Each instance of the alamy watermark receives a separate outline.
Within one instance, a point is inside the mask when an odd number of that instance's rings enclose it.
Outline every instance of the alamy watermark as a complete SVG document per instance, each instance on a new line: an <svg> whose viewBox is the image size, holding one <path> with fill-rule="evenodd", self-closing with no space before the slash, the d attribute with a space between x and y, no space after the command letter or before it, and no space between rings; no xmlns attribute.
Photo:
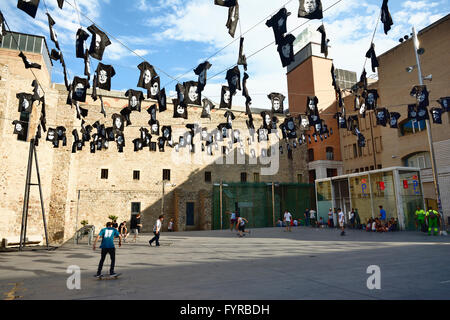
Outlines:
<svg viewBox="0 0 450 320"><path fill-rule="evenodd" d="M371 274L367 280L367 288L370 290L381 290L381 270L379 266L375 265L372 265L367 268L366 274Z"/></svg>
<svg viewBox="0 0 450 320"><path fill-rule="evenodd" d="M81 290L81 270L79 266L74 265L67 267L66 273L71 274L67 279L66 284L67 288L70 290Z"/></svg>

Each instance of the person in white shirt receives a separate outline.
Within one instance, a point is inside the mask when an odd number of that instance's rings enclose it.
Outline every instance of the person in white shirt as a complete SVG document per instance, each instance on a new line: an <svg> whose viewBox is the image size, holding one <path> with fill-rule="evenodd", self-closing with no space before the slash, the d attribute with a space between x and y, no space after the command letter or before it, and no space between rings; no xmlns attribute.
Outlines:
<svg viewBox="0 0 450 320"><path fill-rule="evenodd" d="M310 223L313 228L317 226L316 213L316 211L314 210L310 210Z"/></svg>
<svg viewBox="0 0 450 320"><path fill-rule="evenodd" d="M285 210L283 222L284 221L286 225L286 231L292 232L291 231L291 224L292 216L290 212L287 211L289 210Z"/></svg>
<svg viewBox="0 0 450 320"><path fill-rule="evenodd" d="M164 221L164 216L162 215L160 215L154 226L153 231L154 235L155 235L149 242L150 246L152 246L152 242L156 242L156 247L160 247L159 240L162 227L163 219Z"/></svg>
<svg viewBox="0 0 450 320"><path fill-rule="evenodd" d="M246 233L250 234L250 231L245 231L245 226L248 222L248 220L242 217L238 217L237 222L239 233L239 237L243 237L244 235L244 233Z"/></svg>
<svg viewBox="0 0 450 320"><path fill-rule="evenodd" d="M236 229L237 231L238 227L236 213L234 212L227 211L226 213L230 215L230 231L233 231L233 229Z"/></svg>
<svg viewBox="0 0 450 320"><path fill-rule="evenodd" d="M341 230L341 236L344 236L345 234L345 215L340 208L339 210L338 208L338 217L339 223Z"/></svg>

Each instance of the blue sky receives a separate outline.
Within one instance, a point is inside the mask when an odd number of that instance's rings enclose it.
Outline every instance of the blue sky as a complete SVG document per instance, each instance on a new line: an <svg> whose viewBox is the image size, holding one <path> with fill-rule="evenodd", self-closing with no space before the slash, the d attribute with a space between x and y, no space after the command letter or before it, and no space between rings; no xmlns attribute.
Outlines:
<svg viewBox="0 0 450 320"><path fill-rule="evenodd" d="M197 80L193 70L197 65L234 40L232 44L209 60L213 65L209 72L210 77L234 65L237 61L240 30L244 33L259 22L265 20L245 35L244 53L249 56L274 40L272 30L266 27L264 23L270 15L285 5L292 14L288 19L288 32L308 21L297 17L298 0L240 0L241 27L237 30L235 39L231 38L225 26L227 18L227 8L214 5L214 0L66 0L73 5L77 4L81 12L155 66L169 94L174 92L175 84L165 73L175 78L184 75L179 81ZM330 43L329 58L334 59L335 67L356 71L360 74L380 10L382 0L343 0L324 14L324 23ZM450 13L450 0L416 0L406 1L390 0L389 5L394 22L393 28L386 37L380 23L375 37L376 53L380 54L398 44L398 38L410 33L412 24L419 30ZM270 104L266 94L277 92L287 95L286 70L282 66L275 46L271 45L248 60L248 87L254 107L268 108ZM83 76L84 60L75 58L75 34L80 25L78 15L71 5L65 3L63 11L57 7L57 0L44 0L56 23L55 27L71 76ZM112 86L114 90L136 89L139 73L136 66L143 61L111 38L113 44L106 49L103 63L113 65L117 74L113 79ZM50 40L44 1L40 5L37 17L33 19L15 7L18 0L1 0L0 8L11 28L16 31L46 36L49 49L55 48ZM210 80L204 93L215 102L220 102L220 86L226 83L224 72ZM63 83L60 62L54 64L52 78L54 82ZM320 21L312 21L292 32L296 36L308 26L314 33ZM93 23L81 14L81 24L85 29ZM244 105L244 100L239 91L233 104ZM324 10L338 0L322 0ZM98 61L92 58L92 70L96 69Z"/></svg>

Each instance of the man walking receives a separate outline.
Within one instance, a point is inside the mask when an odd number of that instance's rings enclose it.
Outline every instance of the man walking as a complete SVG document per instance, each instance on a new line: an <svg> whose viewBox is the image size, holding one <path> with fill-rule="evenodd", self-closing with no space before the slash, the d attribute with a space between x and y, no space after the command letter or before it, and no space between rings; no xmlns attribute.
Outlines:
<svg viewBox="0 0 450 320"><path fill-rule="evenodd" d="M310 213L308 208L307 207L304 213L305 219L305 226L308 226L309 224L309 217Z"/></svg>
<svg viewBox="0 0 450 320"><path fill-rule="evenodd" d="M133 215L131 219L130 226L131 232L134 236L133 242L136 243L137 241L137 237L140 232L140 228L142 227L141 220L141 215L139 212L136 216Z"/></svg>
<svg viewBox="0 0 450 320"><path fill-rule="evenodd" d="M415 213L416 219L416 229L417 227L419 231L424 232L425 228L424 227L426 214L424 210L419 207L421 206L417 206L417 209Z"/></svg>
<svg viewBox="0 0 450 320"><path fill-rule="evenodd" d="M338 208L338 215L339 225L341 229L341 236L345 236L345 215L340 208L339 210Z"/></svg>
<svg viewBox="0 0 450 320"><path fill-rule="evenodd" d="M96 276L98 278L102 277L102 270L105 259L107 254L109 254L111 259L110 272L110 276L114 277L117 275L114 270L115 264L115 251L114 238L119 237L119 247L121 247L122 242L122 238L117 229L113 228L111 222L108 222L105 228L101 230L93 245L93 250L96 251L96 245L98 240L102 237L102 241L100 247L102 249L101 254L101 259L99 263L98 270Z"/></svg>
<svg viewBox="0 0 450 320"><path fill-rule="evenodd" d="M153 231L154 235L155 235L149 242L150 246L152 246L152 242L156 242L156 247L158 247L160 246L159 242L160 234L162 228L162 224L164 219L164 215L160 215L154 226Z"/></svg>
<svg viewBox="0 0 450 320"><path fill-rule="evenodd" d="M427 213L426 212L426 216L428 223L428 235L431 236L432 228L434 232L434 236L436 236L439 234L438 221L439 217L439 213L435 210L430 207L429 206Z"/></svg>
<svg viewBox="0 0 450 320"><path fill-rule="evenodd" d="M313 228L316 227L316 211L314 210L310 210L310 223Z"/></svg>
<svg viewBox="0 0 450 320"><path fill-rule="evenodd" d="M286 231L291 232L291 224L292 216L290 212L289 213L287 209L286 209L284 214L284 218L283 221L285 222L286 226Z"/></svg>

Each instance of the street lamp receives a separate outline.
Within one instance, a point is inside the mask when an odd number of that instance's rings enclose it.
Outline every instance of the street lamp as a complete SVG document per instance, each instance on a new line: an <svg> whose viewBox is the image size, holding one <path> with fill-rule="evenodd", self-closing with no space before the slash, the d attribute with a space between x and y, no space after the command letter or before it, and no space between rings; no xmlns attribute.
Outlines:
<svg viewBox="0 0 450 320"><path fill-rule="evenodd" d="M432 169L434 180L434 184L436 196L438 204L438 210L442 218L442 227L445 232L445 218L443 214L440 196L440 192L438 180L438 176L434 148L431 127L431 123L429 119L425 119L426 123L431 159L432 165ZM412 33L414 44L414 50L416 58L419 81L419 83L422 87L425 79L431 81L432 79L432 75L426 76L428 77L423 77L420 61L420 55L424 54L425 49L421 48L420 47L416 32L415 27L412 27Z"/></svg>

